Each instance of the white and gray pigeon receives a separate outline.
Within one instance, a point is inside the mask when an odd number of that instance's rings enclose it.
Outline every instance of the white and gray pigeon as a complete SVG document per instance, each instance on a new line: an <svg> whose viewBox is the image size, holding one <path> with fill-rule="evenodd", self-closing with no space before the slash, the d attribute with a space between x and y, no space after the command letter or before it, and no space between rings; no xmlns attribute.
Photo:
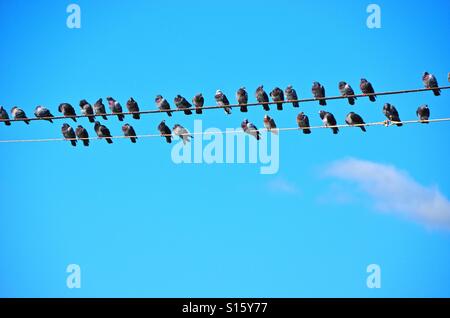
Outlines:
<svg viewBox="0 0 450 318"><path fill-rule="evenodd" d="M428 106L429 105L424 104L424 105L419 106L416 112L416 114L418 117L421 122L427 124L430 122L428 122L430 115L430 110Z"/></svg>
<svg viewBox="0 0 450 318"><path fill-rule="evenodd" d="M129 138L132 143L136 143L137 137L136 138L136 133L134 129L131 125L127 124L126 124L122 126L122 130L124 134L124 136Z"/></svg>
<svg viewBox="0 0 450 318"><path fill-rule="evenodd" d="M71 104L67 103L61 103L58 107L58 111L62 113L65 117L69 117L70 118L74 121L76 122L77 121L75 116L76 116L75 110Z"/></svg>
<svg viewBox="0 0 450 318"><path fill-rule="evenodd" d="M315 99L316 98L322 98L326 97L325 92L325 88L318 82L314 81L313 84L312 89L312 93ZM327 105L326 100L322 99L318 101L321 106L325 106Z"/></svg>
<svg viewBox="0 0 450 318"><path fill-rule="evenodd" d="M302 130L304 134L311 134L311 132L309 120L308 116L302 112L297 115L297 123L298 125Z"/></svg>
<svg viewBox="0 0 450 318"><path fill-rule="evenodd" d="M217 90L215 94L215 99L218 106L225 106L230 105L230 104L226 96L221 90ZM231 114L231 107L223 107L224 110L226 114Z"/></svg>
<svg viewBox="0 0 450 318"><path fill-rule="evenodd" d="M256 126L248 121L248 119L245 119L241 124L241 128L242 128L244 132L255 137L258 140L260 140L260 133Z"/></svg>
<svg viewBox="0 0 450 318"><path fill-rule="evenodd" d="M267 115L265 115L263 120L264 126L267 130L267 131L271 132L275 134L278 134L279 130L278 130L275 122L274 119Z"/></svg>
<svg viewBox="0 0 450 318"><path fill-rule="evenodd" d="M65 122L62 126L61 131L63 135L63 137L71 142L72 146L76 146L77 144L77 142L75 132L71 126L66 123Z"/></svg>
<svg viewBox="0 0 450 318"><path fill-rule="evenodd" d="M11 124L11 122L9 120L9 116L7 112L3 107L4 106L0 106L0 119L4 120L5 125L10 126Z"/></svg>
<svg viewBox="0 0 450 318"><path fill-rule="evenodd" d="M174 102L177 108L179 109L183 109L185 115L191 115L192 113L192 111L188 108L192 108L192 106L183 96L179 95L178 95L174 98Z"/></svg>
<svg viewBox="0 0 450 318"><path fill-rule="evenodd" d="M75 130L76 137L83 142L83 145L87 147L88 145L89 147L89 135L87 131L83 126L80 125L79 124Z"/></svg>
<svg viewBox="0 0 450 318"><path fill-rule="evenodd" d="M188 130L182 126L178 124L175 124L172 130L175 135L180 137L180 139L182 139L184 145L186 145L187 142L190 142L190 138L193 138L192 134L191 136Z"/></svg>
<svg viewBox="0 0 450 318"><path fill-rule="evenodd" d="M134 113L132 115L132 117L137 120L141 119L140 118L140 114L139 112L140 110L138 104L133 98L134 97L130 97L130 98L127 102L126 107L127 105L128 112Z"/></svg>
<svg viewBox="0 0 450 318"><path fill-rule="evenodd" d="M79 104L81 111L82 115L87 116L89 121L89 122L94 123L95 121L94 111L92 105L86 100L84 99L80 101Z"/></svg>
<svg viewBox="0 0 450 318"><path fill-rule="evenodd" d="M340 92L342 96L348 96L355 95L354 91L351 86L347 83L343 81L340 81L338 87ZM348 97L348 101L350 105L354 105L357 98L355 97Z"/></svg>
<svg viewBox="0 0 450 318"><path fill-rule="evenodd" d="M400 127L403 125L399 116L399 114L397 110L394 105L392 105L389 103L385 103L385 104L383 107L383 112L386 117L390 121L400 122L396 124L399 128Z"/></svg>
<svg viewBox="0 0 450 318"><path fill-rule="evenodd" d="M103 99L101 98L99 98L94 105L94 110L96 115L101 116L104 120L108 120L108 118L109 117L105 116L106 112L106 109L104 104L103 103Z"/></svg>
<svg viewBox="0 0 450 318"><path fill-rule="evenodd" d="M360 83L360 88L363 94L371 94L375 93L374 89L371 83L364 78L361 78ZM376 95L370 95L369 98L370 101L375 102L376 100Z"/></svg>
<svg viewBox="0 0 450 318"><path fill-rule="evenodd" d="M94 129L97 135L100 139L104 139L103 138L107 141L108 144L112 144L113 142L111 134L108 128L100 123L101 122L96 121L94 127Z"/></svg>
<svg viewBox="0 0 450 318"><path fill-rule="evenodd" d="M356 127L358 127L364 132L366 132L365 123L361 116L353 112L350 112L346 117L345 121L348 125L352 126L359 125Z"/></svg>
<svg viewBox="0 0 450 318"><path fill-rule="evenodd" d="M333 134L338 134L339 130L339 128L337 127L333 127L331 126L336 126L337 124L336 120L333 114L332 113L321 110L322 111L319 111L320 118L321 118L324 125L324 126L329 127L331 127L331 128L333 132Z"/></svg>
<svg viewBox="0 0 450 318"><path fill-rule="evenodd" d="M38 118L42 118L49 121L49 122L53 123L52 119L50 118L54 117L48 109L43 106L37 106L35 109L34 115Z"/></svg>
<svg viewBox="0 0 450 318"><path fill-rule="evenodd" d="M165 120L163 120L157 127L162 137L165 137L167 143L171 143L172 141L172 133L169 127L165 124Z"/></svg>
<svg viewBox="0 0 450 318"><path fill-rule="evenodd" d="M155 99L155 102L157 106L160 110L165 111L170 118L172 115L173 114L169 111L170 109L170 105L165 98L161 95L157 95Z"/></svg>
<svg viewBox="0 0 450 318"><path fill-rule="evenodd" d="M195 95L192 101L196 110L196 114L202 114L202 108L204 105L204 98L202 94L203 93L199 93Z"/></svg>
<svg viewBox="0 0 450 318"><path fill-rule="evenodd" d="M13 119L17 119L22 120L28 125L30 122L27 118L26 113L20 108L16 106L14 106L11 110L11 112Z"/></svg>
<svg viewBox="0 0 450 318"><path fill-rule="evenodd" d="M263 103L263 109L266 111L270 111L269 103L268 105L267 103L269 102L269 98L267 94L264 90L263 85L261 85L256 89L255 96L256 98L259 103Z"/></svg>
<svg viewBox="0 0 450 318"><path fill-rule="evenodd" d="M298 96L295 89L294 89L292 85L288 85L286 89L285 90L285 94L286 100L298 100ZM292 102L294 108L295 107L299 107L299 102L295 101L296 102Z"/></svg>
<svg viewBox="0 0 450 318"><path fill-rule="evenodd" d="M283 102L284 100L284 94L282 90L278 87L275 87L270 93L270 95L273 101L276 102ZM277 110L283 110L283 103L277 103Z"/></svg>
<svg viewBox="0 0 450 318"><path fill-rule="evenodd" d="M424 72L422 78L423 83L425 87L426 88L430 88L439 87L436 77L434 75L427 72ZM440 89L434 89L433 92L435 96L439 96L440 94Z"/></svg>
<svg viewBox="0 0 450 318"><path fill-rule="evenodd" d="M123 121L125 116L123 115L123 111L122 107L120 103L110 96L108 96L107 99L109 107L112 113L117 115L119 121Z"/></svg>
<svg viewBox="0 0 450 318"><path fill-rule="evenodd" d="M243 112L248 112L247 105L246 105L248 102L248 94L246 91L245 87L242 87L238 89L236 93L236 98L238 102L241 106L240 107L240 111Z"/></svg>

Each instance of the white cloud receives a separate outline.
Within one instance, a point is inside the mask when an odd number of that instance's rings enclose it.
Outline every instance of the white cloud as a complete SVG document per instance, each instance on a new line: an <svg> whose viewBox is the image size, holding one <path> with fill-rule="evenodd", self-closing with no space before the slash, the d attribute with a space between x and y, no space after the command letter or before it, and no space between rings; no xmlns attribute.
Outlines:
<svg viewBox="0 0 450 318"><path fill-rule="evenodd" d="M376 209L386 212L396 213L415 220L426 225L428 227L450 229L450 201L435 187L426 187L417 182L406 173L392 166L369 161L350 158L335 162L328 166L326 170L326 175L354 182L356 182L361 189L372 197Z"/></svg>
<svg viewBox="0 0 450 318"><path fill-rule="evenodd" d="M300 191L299 190L296 185L282 178L277 178L268 182L267 185L268 189L273 192L278 192L292 194L296 194Z"/></svg>

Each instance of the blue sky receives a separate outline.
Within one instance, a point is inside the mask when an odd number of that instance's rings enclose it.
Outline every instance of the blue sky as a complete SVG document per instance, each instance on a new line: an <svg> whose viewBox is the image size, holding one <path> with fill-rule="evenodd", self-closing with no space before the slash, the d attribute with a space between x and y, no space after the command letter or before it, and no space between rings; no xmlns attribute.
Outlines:
<svg viewBox="0 0 450 318"><path fill-rule="evenodd" d="M0 189L0 297L288 297L450 297L450 238L448 226L450 183L446 167L449 151L446 140L450 126L446 123L401 127L370 127L365 135L358 129L343 129L336 137L328 130L314 130L310 137L293 131L280 134L280 169L276 175L261 175L258 164L173 164L170 145L158 138L140 139L136 145L121 139L108 146L105 141L93 141L89 148L71 147L67 142L1 144ZM31 116L36 105L43 104L57 114L57 104L68 101L76 107L80 99L94 100L111 95L123 104L132 95L143 109L154 109L155 94L166 96L171 102L177 93L190 99L201 90L208 104L214 104L214 91L221 88L233 102L237 88L246 86L252 102L255 88L262 83L267 90L293 84L301 98L310 97L312 80L321 81L329 95L338 95L337 83L345 79L357 92L360 77L369 79L377 91L422 87L421 75L424 70L436 75L441 85L445 85L450 66L448 58L449 3L445 0L423 3L404 1L376 1L381 8L382 29L368 29L366 1L225 1L130 1L76 1L81 9L81 29L68 29L66 23L68 1L0 1L0 104L8 109L18 104ZM417 106L428 103L432 118L448 117L449 91L436 98L431 92L379 97L375 104L359 98L353 108L344 100L330 101L327 107L341 124L349 110L361 114L366 121L383 121L382 106L386 101L396 105L402 119L414 119ZM263 109L251 108L245 116L236 109L228 117L221 111L205 111L201 118L177 113L167 121L170 127L178 122L192 131L194 118L203 119L203 127L233 128L246 118L262 127ZM10 127L0 126L0 139L59 138L62 120L52 125L47 122L15 123ZM157 133L156 126L167 115L144 115L140 121L126 118L138 133ZM287 104L284 111L270 110L279 127L294 127L298 110ZM82 289L66 288L66 266L73 263L81 265ZM373 263L381 265L382 289L366 288L366 267ZM313 124L320 124L318 102L300 105ZM114 117L104 122L114 134L120 134L120 124ZM430 226L429 215L442 216L442 226ZM86 118L79 121L95 135ZM415 200L425 208L416 209Z"/></svg>

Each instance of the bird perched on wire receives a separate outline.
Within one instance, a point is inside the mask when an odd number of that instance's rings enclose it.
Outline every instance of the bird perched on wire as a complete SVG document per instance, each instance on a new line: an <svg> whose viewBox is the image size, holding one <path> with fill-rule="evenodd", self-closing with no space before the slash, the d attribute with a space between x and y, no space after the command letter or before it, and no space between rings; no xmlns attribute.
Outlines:
<svg viewBox="0 0 450 318"><path fill-rule="evenodd" d="M127 102L126 106L129 112L133 113L132 117L137 120L140 119L140 115L139 112L140 110L138 104L133 98L134 97L130 97L130 98Z"/></svg>
<svg viewBox="0 0 450 318"><path fill-rule="evenodd" d="M164 99L162 95L157 95L155 99L155 102L157 106L160 110L165 111L170 118L172 115L173 114L169 111L167 110L170 110L170 105L165 98Z"/></svg>
<svg viewBox="0 0 450 318"><path fill-rule="evenodd" d="M62 126L61 130L63 135L65 139L70 140L72 146L76 146L77 144L77 142L75 132L71 126L66 123L65 122Z"/></svg>
<svg viewBox="0 0 450 318"><path fill-rule="evenodd" d="M4 106L0 106L0 119L6 120L4 121L5 125L10 126L11 124L12 123L8 120L9 118L9 116L7 112L3 107Z"/></svg>
<svg viewBox="0 0 450 318"><path fill-rule="evenodd" d="M215 94L215 99L218 106L225 106L230 105L230 104L226 96L221 90L217 90ZM231 107L223 107L224 110L226 114L231 114Z"/></svg>
<svg viewBox="0 0 450 318"><path fill-rule="evenodd" d="M84 99L80 101L79 104L81 111L82 115L87 116L89 121L89 122L94 123L95 121L94 111L93 108L90 103L86 102L88 101Z"/></svg>
<svg viewBox="0 0 450 318"><path fill-rule="evenodd" d="M428 106L429 105L422 105L420 106L419 106L416 112L416 114L419 118L422 123L428 124L430 122L428 122L430 115L430 110Z"/></svg>
<svg viewBox="0 0 450 318"><path fill-rule="evenodd" d="M348 96L355 95L354 91L351 86L347 83L343 81L340 81L338 87L340 92L342 96ZM356 97L348 97L348 101L350 105L354 105L355 103Z"/></svg>
<svg viewBox="0 0 450 318"><path fill-rule="evenodd" d="M358 125L359 128L364 132L366 132L365 123L361 116L353 112L350 112L346 117L345 121L348 125L353 126Z"/></svg>
<svg viewBox="0 0 450 318"><path fill-rule="evenodd" d="M106 109L104 104L103 103L103 99L101 98L99 98L94 105L94 110L96 115L101 116L104 120L108 120L107 116L105 116L106 112Z"/></svg>
<svg viewBox="0 0 450 318"><path fill-rule="evenodd" d="M265 115L263 119L264 126L267 130L267 131L271 132L275 134L278 134L278 130L275 122L274 119L267 115Z"/></svg>
<svg viewBox="0 0 450 318"><path fill-rule="evenodd" d="M48 121L52 123L53 123L52 119L50 118L54 117L48 109L43 106L38 106L35 108L34 115L38 118L43 118Z"/></svg>
<svg viewBox="0 0 450 318"><path fill-rule="evenodd" d="M178 109L184 109L184 114L187 115L191 115L192 113L193 112L189 109L187 109L192 107L192 106L183 96L179 95L178 95L174 98L174 102Z"/></svg>
<svg viewBox="0 0 450 318"><path fill-rule="evenodd" d="M319 115L323 122L324 126L332 128L333 134L338 134L339 130L339 128L337 127L329 127L332 126L336 126L337 124L336 120L333 114L332 113L321 110L320 112L319 110Z"/></svg>
<svg viewBox="0 0 450 318"><path fill-rule="evenodd" d="M372 84L365 79L366 78L361 78L360 83L360 88L363 94L371 94L375 93L373 88ZM376 95L370 95L369 98L370 101L375 102L376 100Z"/></svg>
<svg viewBox="0 0 450 318"><path fill-rule="evenodd" d="M122 130L124 134L125 137L129 137L129 138L132 143L136 143L137 138L136 135L134 128L130 125L128 124L126 124L122 126Z"/></svg>
<svg viewBox="0 0 450 318"><path fill-rule="evenodd" d="M424 72L422 78L423 83L425 87L426 88L430 88L439 87L437 80L435 76L427 72ZM440 89L433 89L433 92L435 96L439 96L440 94Z"/></svg>
<svg viewBox="0 0 450 318"><path fill-rule="evenodd" d="M11 110L11 112L13 119L18 119L23 120L27 125L31 122L27 119L26 113L20 108L16 106L14 106Z"/></svg>
<svg viewBox="0 0 450 318"><path fill-rule="evenodd" d="M58 107L58 111L64 115L65 117L69 117L70 118L74 121L76 122L77 121L75 116L76 116L75 110L71 104L67 103L61 103Z"/></svg>
<svg viewBox="0 0 450 318"><path fill-rule="evenodd" d="M242 128L244 132L255 137L258 140L260 140L260 133L256 126L252 123L249 122L248 119L245 119L241 124L241 128Z"/></svg>
<svg viewBox="0 0 450 318"><path fill-rule="evenodd" d="M202 94L203 93L199 93L195 95L192 101L196 110L195 109L196 114L202 114L202 108L204 104L204 98Z"/></svg>
<svg viewBox="0 0 450 318"><path fill-rule="evenodd" d="M276 102L284 101L284 94L282 90L280 88L276 87L271 91L270 95L273 101ZM283 103L277 103L277 110L283 110Z"/></svg>
<svg viewBox="0 0 450 318"><path fill-rule="evenodd" d="M389 121L400 122L395 124L398 125L396 126L401 127L403 124L401 122L398 111L397 110L394 105L389 104L391 103L386 103L383 107L383 112L386 117L387 117Z"/></svg>
<svg viewBox="0 0 450 318"><path fill-rule="evenodd" d="M295 102L292 102L294 108L295 107L299 107L299 102L293 100L298 100L298 96L295 89L294 89L292 85L288 85L286 89L285 90L285 94L286 100L290 100Z"/></svg>
<svg viewBox="0 0 450 318"><path fill-rule="evenodd" d="M259 103L263 103L262 105L264 110L266 111L270 111L270 108L268 104L269 100L267 93L264 91L263 86L264 85L260 85L256 90L255 95L256 98Z"/></svg>
<svg viewBox="0 0 450 318"><path fill-rule="evenodd" d="M103 139L104 138L107 142L108 144L112 144L113 142L111 134L108 128L100 123L101 122L96 121L94 125L94 129L99 139Z"/></svg>
<svg viewBox="0 0 450 318"><path fill-rule="evenodd" d="M123 113L123 111L122 107L120 103L110 96L108 96L107 99L109 107L112 113L117 115L119 121L123 121L125 116L121 113Z"/></svg>
<svg viewBox="0 0 450 318"><path fill-rule="evenodd" d="M304 134L311 134L309 119L307 115L302 112L298 114L296 120L298 125L302 130Z"/></svg>
<svg viewBox="0 0 450 318"><path fill-rule="evenodd" d="M165 124L165 120L164 120L158 125L158 129L162 137L165 137L167 143L171 143L172 141L172 137L170 128Z"/></svg>
<svg viewBox="0 0 450 318"><path fill-rule="evenodd" d="M312 93L314 97L314 98L318 99L319 98L323 98L326 96L325 93L325 88L318 82L314 81L313 84L312 89ZM319 104L323 106L327 105L326 100L322 100L324 99L320 100L319 99Z"/></svg>
<svg viewBox="0 0 450 318"><path fill-rule="evenodd" d="M180 137L180 139L182 139L184 145L186 145L187 142L190 142L190 138L194 138L190 134L188 130L182 126L178 124L175 124L172 130L175 135Z"/></svg>
<svg viewBox="0 0 450 318"><path fill-rule="evenodd" d="M241 106L240 107L240 111L243 112L248 112L247 106L246 105L248 102L248 94L245 89L245 87L242 87L238 89L236 93L236 98L238 102Z"/></svg>
<svg viewBox="0 0 450 318"><path fill-rule="evenodd" d="M83 126L80 125L79 124L75 130L76 137L83 142L83 145L87 147L89 146L89 135L87 131Z"/></svg>

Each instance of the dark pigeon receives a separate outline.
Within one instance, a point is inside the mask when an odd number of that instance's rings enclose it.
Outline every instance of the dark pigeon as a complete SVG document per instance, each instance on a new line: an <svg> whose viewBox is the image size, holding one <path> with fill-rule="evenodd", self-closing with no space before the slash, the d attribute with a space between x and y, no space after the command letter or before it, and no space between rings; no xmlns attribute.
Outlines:
<svg viewBox="0 0 450 318"><path fill-rule="evenodd" d="M37 106L35 109L34 115L38 118L44 118L44 119L49 121L49 122L53 123L52 119L54 117L48 109L42 106Z"/></svg>
<svg viewBox="0 0 450 318"><path fill-rule="evenodd" d="M297 118L297 122L298 126L302 129L304 134L311 134L309 119L307 115L302 112L298 114Z"/></svg>
<svg viewBox="0 0 450 318"><path fill-rule="evenodd" d="M242 87L238 89L236 93L236 97L238 102L241 106L240 107L240 111L243 112L248 112L248 109L246 104L248 103L248 95L245 89L245 87Z"/></svg>
<svg viewBox="0 0 450 318"><path fill-rule="evenodd" d="M165 120L164 120L158 125L158 129L160 132L161 136L166 138L166 141L167 143L171 143L172 141L172 137L170 128L165 124Z"/></svg>
<svg viewBox="0 0 450 318"><path fill-rule="evenodd" d="M336 126L337 124L336 120L333 114L332 113L321 110L319 113L320 117L321 118L324 125L324 126L328 127L332 126ZM337 127L332 127L333 134L338 134L339 130L339 128Z"/></svg>
<svg viewBox="0 0 450 318"><path fill-rule="evenodd" d="M87 131L83 126L80 125L79 124L75 130L76 137L83 142L83 145L87 147L89 146L89 135Z"/></svg>
<svg viewBox="0 0 450 318"><path fill-rule="evenodd" d="M221 90L217 90L215 94L215 99L218 106L225 106L230 105L230 104L226 96ZM223 107L224 110L226 114L231 114L231 108L229 107Z"/></svg>
<svg viewBox="0 0 450 318"><path fill-rule="evenodd" d="M425 88L430 88L439 87L436 77L434 75L427 73L429 72L424 72L422 78ZM433 92L435 96L439 96L440 94L440 89L434 89Z"/></svg>
<svg viewBox="0 0 450 318"><path fill-rule="evenodd" d="M338 86L339 88L339 90L342 96L348 96L355 95L354 91L350 85L343 81L341 81ZM350 105L354 105L355 103L356 97L348 97L348 101Z"/></svg>
<svg viewBox="0 0 450 318"><path fill-rule="evenodd" d="M65 122L62 126L61 130L63 135L65 139L70 140L72 146L76 146L77 144L77 142L75 132L71 126L66 123Z"/></svg>
<svg viewBox="0 0 450 318"><path fill-rule="evenodd" d="M284 101L284 94L282 90L280 88L276 87L271 91L270 95L273 101L276 102ZM283 110L283 103L277 103L277 110Z"/></svg>
<svg viewBox="0 0 450 318"><path fill-rule="evenodd" d="M286 89L285 90L285 94L286 100L298 100L298 96L295 89L294 89L292 85L288 85ZM292 102L294 108L295 107L299 107L299 102Z"/></svg>
<svg viewBox="0 0 450 318"><path fill-rule="evenodd" d="M360 83L360 88L363 94L371 94L375 93L375 92L371 83L366 80L365 78L361 78ZM370 95L369 98L370 101L375 102L376 100L376 95Z"/></svg>
<svg viewBox="0 0 450 318"><path fill-rule="evenodd" d="M366 130L365 126L363 126L365 123L361 116L353 112L350 112L346 117L345 121L348 125L352 126L356 125L360 125L362 126L357 126L364 132L366 132Z"/></svg>
<svg viewBox="0 0 450 318"><path fill-rule="evenodd" d="M96 115L101 116L105 120L109 119L105 116L106 112L106 109L102 99L101 97L99 100L98 99L94 105L94 110Z"/></svg>
<svg viewBox="0 0 450 318"><path fill-rule="evenodd" d="M112 144L113 142L111 134L108 128L100 123L101 122L96 121L94 127L94 129L98 137L101 139L105 138L108 144Z"/></svg>
<svg viewBox="0 0 450 318"><path fill-rule="evenodd" d="M312 91L314 98L322 98L326 97L325 92L325 88L318 82L313 82ZM326 100L321 100L320 99L319 104L323 106L327 105Z"/></svg>
<svg viewBox="0 0 450 318"><path fill-rule="evenodd" d="M172 115L173 114L169 111L167 111L165 110L170 110L170 105L165 98L164 99L162 95L157 95L155 99L155 102L157 106L160 110L165 111L170 118Z"/></svg>
<svg viewBox="0 0 450 318"><path fill-rule="evenodd" d="M263 120L264 126L267 130L267 131L271 132L275 134L278 134L278 130L275 122L274 119L267 115L265 115Z"/></svg>
<svg viewBox="0 0 450 318"><path fill-rule="evenodd" d="M248 121L246 118L241 124L241 128L242 128L244 132L255 137L258 140L260 140L260 133L256 126Z"/></svg>
<svg viewBox="0 0 450 318"><path fill-rule="evenodd" d="M178 95L174 98L174 102L177 108L180 109L184 109L184 114L187 115L191 115L192 113L193 112L189 109L187 109L192 107L192 106L183 96L179 95Z"/></svg>
<svg viewBox="0 0 450 318"><path fill-rule="evenodd" d="M27 118L26 114L22 109L17 107L18 106L14 106L11 110L11 112L13 119L23 119L24 122L28 125L30 122Z"/></svg>
<svg viewBox="0 0 450 318"><path fill-rule="evenodd" d="M192 101L194 105L195 108L196 106L196 111L195 109L196 114L202 114L202 109L201 109L204 105L204 98L202 94L203 93L198 93L200 94L195 95Z"/></svg>
<svg viewBox="0 0 450 318"><path fill-rule="evenodd" d="M401 121L397 109L392 105L388 103L386 103L383 108L383 112L386 117L391 121L399 122ZM404 124L400 123L395 124L399 127L400 127Z"/></svg>
<svg viewBox="0 0 450 318"><path fill-rule="evenodd" d="M134 97L130 97L130 98L127 102L126 107L127 105L128 112L129 112L133 113L132 117L135 119L139 120L140 118L139 110L140 111L138 104L133 98Z"/></svg>
<svg viewBox="0 0 450 318"><path fill-rule="evenodd" d="M125 117L123 114L123 110L121 104L113 98L109 96L108 95L107 99L109 107L112 113L117 115L119 121L123 121Z"/></svg>
<svg viewBox="0 0 450 318"><path fill-rule="evenodd" d="M75 116L76 116L75 110L71 104L67 103L61 103L58 107L58 111L62 113L65 117L69 117L74 121L76 122L77 121Z"/></svg>
<svg viewBox="0 0 450 318"><path fill-rule="evenodd" d="M10 126L11 124L12 123L8 120L9 118L9 116L7 112L3 107L4 106L0 106L0 119L6 120L4 121L5 125Z"/></svg>
<svg viewBox="0 0 450 318"><path fill-rule="evenodd" d="M428 106L429 105L422 105L417 109L416 114L419 118L421 122L427 124L430 122L428 122L430 115L430 110Z"/></svg>
<svg viewBox="0 0 450 318"><path fill-rule="evenodd" d="M86 102L88 101L84 99L80 101L79 104L81 111L82 115L87 116L89 121L89 122L94 123L95 121L94 111L93 108L90 103Z"/></svg>
<svg viewBox="0 0 450 318"><path fill-rule="evenodd" d="M265 103L261 105L263 105L263 109L266 111L270 111L270 109L269 104L265 104L269 102L269 98L266 92L264 91L263 86L264 85L262 85L258 87L255 93L255 96L258 102L261 103Z"/></svg>
<svg viewBox="0 0 450 318"><path fill-rule="evenodd" d="M122 130L124 134L124 136L129 137L129 138L132 143L136 143L137 138L136 135L134 128L130 125L128 124L126 124L122 126Z"/></svg>

